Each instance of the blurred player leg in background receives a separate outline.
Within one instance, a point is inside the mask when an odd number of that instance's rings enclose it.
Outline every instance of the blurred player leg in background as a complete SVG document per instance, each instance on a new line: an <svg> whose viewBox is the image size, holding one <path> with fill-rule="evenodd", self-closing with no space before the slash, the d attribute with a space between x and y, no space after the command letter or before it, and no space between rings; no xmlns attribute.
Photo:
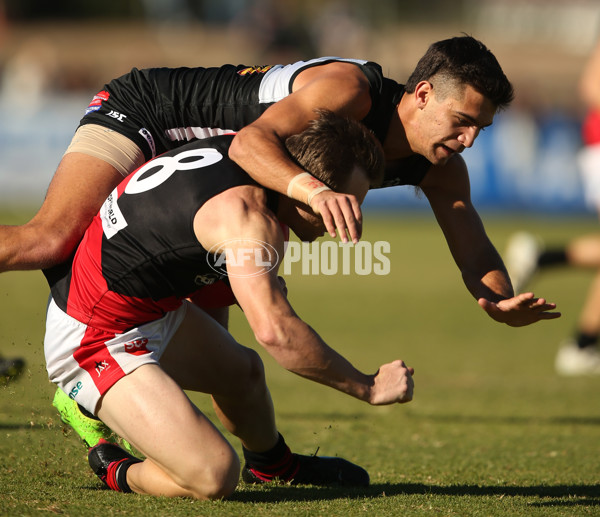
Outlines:
<svg viewBox="0 0 600 517"><path fill-rule="evenodd" d="M575 238L563 245L555 248L546 247L538 237L520 231L510 238L506 252L506 264L516 292L522 292L536 271L554 266L565 266L579 268L594 268L597 272L590 287L573 336L560 347L555 362L556 372L562 375L600 375L600 348L598 343L600 332L600 233ZM582 125L582 139L584 145L579 154L578 163L581 174L586 204L600 215L600 42L599 40L580 78L580 96L589 110Z"/></svg>
<svg viewBox="0 0 600 517"><path fill-rule="evenodd" d="M7 358L0 356L0 383L4 384L13 379L19 376L23 371L25 367L25 363L24 359L20 358Z"/></svg>

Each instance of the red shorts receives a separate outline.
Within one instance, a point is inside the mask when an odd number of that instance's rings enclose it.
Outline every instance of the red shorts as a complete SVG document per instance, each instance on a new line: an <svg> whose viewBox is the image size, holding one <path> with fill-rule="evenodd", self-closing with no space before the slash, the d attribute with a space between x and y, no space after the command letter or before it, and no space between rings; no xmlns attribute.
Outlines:
<svg viewBox="0 0 600 517"><path fill-rule="evenodd" d="M89 411L95 415L99 400L117 381L144 364L158 364L161 356L186 315L190 303L185 301L180 308L167 314L160 319L145 324L120 334L113 333L91 327L73 318L60 309L51 297L48 305L44 349L49 379L60 387L68 395Z"/></svg>

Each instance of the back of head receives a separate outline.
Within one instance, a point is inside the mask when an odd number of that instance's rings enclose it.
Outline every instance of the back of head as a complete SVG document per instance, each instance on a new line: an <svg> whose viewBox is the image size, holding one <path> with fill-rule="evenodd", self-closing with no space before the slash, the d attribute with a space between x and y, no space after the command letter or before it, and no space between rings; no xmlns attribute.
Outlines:
<svg viewBox="0 0 600 517"><path fill-rule="evenodd" d="M294 160L305 170L334 190L344 192L346 181L355 166L361 167L367 175L371 187L379 186L383 180L385 160L382 147L372 132L361 123L357 121L339 116L327 110L317 110L318 117L310 123L309 127L301 133L288 137L284 144Z"/></svg>
<svg viewBox="0 0 600 517"><path fill-rule="evenodd" d="M408 93L414 92L418 83L422 81L429 81L433 76L442 77L445 82L449 81L464 86L469 85L487 98L499 109L505 108L513 100L514 90L494 55L483 43L469 36L461 36L433 43L419 62L404 87Z"/></svg>

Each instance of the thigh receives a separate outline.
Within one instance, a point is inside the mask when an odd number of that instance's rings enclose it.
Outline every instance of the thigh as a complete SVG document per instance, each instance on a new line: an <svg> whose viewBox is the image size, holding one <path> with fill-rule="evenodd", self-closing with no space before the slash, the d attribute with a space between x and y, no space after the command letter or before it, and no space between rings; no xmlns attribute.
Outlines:
<svg viewBox="0 0 600 517"><path fill-rule="evenodd" d="M257 366L262 368L262 364L256 352L237 343L231 334L200 308L190 303L185 317L161 358L161 365L183 389L208 393L215 395L228 396L243 388L242 383L256 372Z"/></svg>
<svg viewBox="0 0 600 517"><path fill-rule="evenodd" d="M234 458L235 453L229 444L208 418L193 405L178 385L157 365L146 364L140 367L114 384L102 398L99 406L98 415L109 427L131 443L143 454L176 479L181 478L181 473L200 465L214 465L222 462L224 458Z"/></svg>

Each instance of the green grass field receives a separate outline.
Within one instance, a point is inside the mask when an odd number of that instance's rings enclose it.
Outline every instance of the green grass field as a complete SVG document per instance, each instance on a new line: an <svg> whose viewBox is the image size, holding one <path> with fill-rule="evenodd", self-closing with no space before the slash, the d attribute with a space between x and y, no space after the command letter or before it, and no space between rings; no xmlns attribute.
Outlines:
<svg viewBox="0 0 600 517"><path fill-rule="evenodd" d="M344 456L369 470L372 483L368 489L352 490L279 486L251 488L242 484L230 501L202 502L118 494L105 490L87 466L86 451L76 436L62 426L51 405L54 389L47 380L42 349L47 288L41 272L19 272L0 275L0 352L6 356L21 355L29 361L26 375L0 390L0 515L258 516L387 516L410 515L439 516L545 516L600 515L600 378L560 378L554 373L553 362L558 345L573 330L592 272L561 269L538 276L530 287L538 294L558 303L563 318L516 330L490 320L465 290L437 225L431 215L399 214L388 217L368 216L363 238L370 241L387 240L391 243L391 273L387 276L303 276L298 273L287 278L290 298L297 312L362 371L373 372L381 363L400 358L415 368L415 399L408 405L373 407L289 374L263 354L281 431L296 453ZM505 218L484 216L491 239L501 251L511 232L523 228L535 231L552 243L598 229L595 218ZM254 340L237 310L230 328L240 342L254 346ZM206 396L191 396L206 413L213 415ZM3 214L1 221L22 221L23 214Z"/></svg>

